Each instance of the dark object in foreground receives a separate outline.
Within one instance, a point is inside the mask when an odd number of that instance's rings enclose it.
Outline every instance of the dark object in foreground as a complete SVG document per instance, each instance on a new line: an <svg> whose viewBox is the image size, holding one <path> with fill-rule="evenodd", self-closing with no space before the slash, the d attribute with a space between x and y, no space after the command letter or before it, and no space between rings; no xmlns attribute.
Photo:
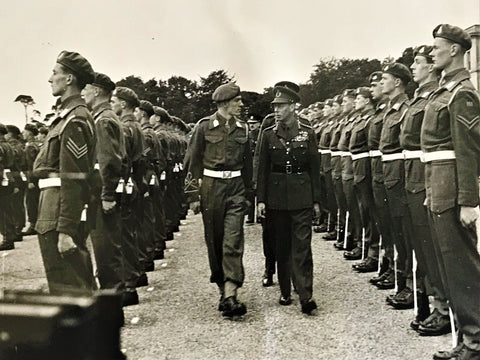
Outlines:
<svg viewBox="0 0 480 360"><path fill-rule="evenodd" d="M90 297L53 296L36 292L6 292L5 297L0 300L0 358L6 360L36 360L40 359L61 360L67 359L74 360L126 359L120 349L120 330L124 320L121 305L121 296L111 291L103 290Z"/></svg>

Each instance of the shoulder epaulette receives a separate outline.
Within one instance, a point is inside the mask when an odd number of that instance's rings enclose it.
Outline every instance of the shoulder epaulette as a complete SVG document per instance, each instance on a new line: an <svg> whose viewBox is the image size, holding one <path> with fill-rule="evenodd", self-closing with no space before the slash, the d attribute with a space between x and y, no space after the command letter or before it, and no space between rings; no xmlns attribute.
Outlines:
<svg viewBox="0 0 480 360"><path fill-rule="evenodd" d="M312 126L306 124L299 121L299 124L304 127L312 129Z"/></svg>
<svg viewBox="0 0 480 360"><path fill-rule="evenodd" d="M75 114L71 114L72 111L80 107L84 107L86 110L87 108L85 104L79 104L70 109L66 109L62 111L59 115L59 117L63 118L67 117L58 134L62 134L66 127L70 122L71 121L77 117ZM90 124L86 121L89 126L90 130L93 135L93 130Z"/></svg>

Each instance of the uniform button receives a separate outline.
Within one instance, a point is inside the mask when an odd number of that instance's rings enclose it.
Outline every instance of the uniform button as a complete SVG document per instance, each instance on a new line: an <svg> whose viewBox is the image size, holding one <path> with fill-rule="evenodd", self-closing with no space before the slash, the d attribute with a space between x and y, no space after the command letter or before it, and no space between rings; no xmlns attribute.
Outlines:
<svg viewBox="0 0 480 360"><path fill-rule="evenodd" d="M290 164L290 161L285 162L288 164Z"/></svg>

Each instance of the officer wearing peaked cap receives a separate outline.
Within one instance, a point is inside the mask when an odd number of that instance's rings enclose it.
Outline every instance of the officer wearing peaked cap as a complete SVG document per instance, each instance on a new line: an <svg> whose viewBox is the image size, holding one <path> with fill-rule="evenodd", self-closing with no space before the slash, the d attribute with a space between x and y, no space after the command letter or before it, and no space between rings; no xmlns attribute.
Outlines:
<svg viewBox="0 0 480 360"><path fill-rule="evenodd" d="M83 237L78 233L83 210L89 195L88 179L93 170L95 141L93 119L80 93L87 83L94 82L94 73L89 62L78 53L63 51L58 57L49 81L53 95L59 97L58 115L52 122L47 139L49 146L42 147L34 163L33 173L39 180L40 195L38 217L35 229L38 234L40 246L50 292L54 294L90 294L96 287L93 275L91 259Z"/></svg>
<svg viewBox="0 0 480 360"><path fill-rule="evenodd" d="M478 161L480 154L480 103L477 92L470 80L470 75L464 66L464 54L471 46L471 41L467 33L458 27L446 24L440 24L433 31L434 40L431 55L433 60L434 68L443 72L439 88L432 93L425 108L425 115L421 131L421 146L425 163L426 201L435 249L439 259L438 269L460 332L464 336L458 347L450 357L457 359L480 359L480 299L477 295L480 291L480 256L475 245L478 239L475 230L475 222L478 217L479 193L478 181L479 169Z"/></svg>
<svg viewBox="0 0 480 360"><path fill-rule="evenodd" d="M244 216L248 206L246 198L247 192L251 191L252 169L251 153L248 141L248 126L238 118L242 104L240 89L234 82L220 85L214 92L212 98L218 109L216 113L199 121L194 129L187 153L188 163L187 183L191 185L201 184L199 191L200 201L211 273L210 281L218 285L221 295L219 309L225 317L246 314L246 306L237 300L236 293L238 287L242 286L244 279L243 260L244 236L243 228ZM192 207L197 207L199 203L193 203Z"/></svg>
<svg viewBox="0 0 480 360"><path fill-rule="evenodd" d="M258 176L257 181L258 213L262 216L266 215L271 218L275 229L278 276L281 293L279 304L284 305L291 305L291 284L292 278L300 298L302 312L309 314L317 307L313 297L313 267L311 247L312 227L311 228L312 209L318 219L320 212L320 196L319 161L314 131L311 127L300 123L295 113L295 104L299 101L298 86L289 82L280 82L275 85L274 90L275 97L273 102L276 124L263 131L259 151Z"/></svg>

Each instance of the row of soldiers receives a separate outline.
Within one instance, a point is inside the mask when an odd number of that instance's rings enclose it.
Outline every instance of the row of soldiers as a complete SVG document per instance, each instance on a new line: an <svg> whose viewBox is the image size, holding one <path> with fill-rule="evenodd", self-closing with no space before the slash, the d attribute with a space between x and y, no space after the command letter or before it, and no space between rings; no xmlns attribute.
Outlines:
<svg viewBox="0 0 480 360"><path fill-rule="evenodd" d="M471 47L471 40L465 30L444 23L433 30L434 44L417 47L414 52L414 61L410 68L400 63L389 64L369 76L370 87L346 90L312 109L308 114L314 125L321 159L322 201L325 223L316 227L316 232L329 231L323 238L334 241L335 249L344 251L343 255L346 260L363 260L352 265L354 270L361 273L379 271L369 282L379 289L396 289L385 301L395 309L415 308L415 318L409 325L422 336L434 336L449 333L454 322L459 330L458 345L453 351L436 353L433 359L480 359L480 257L478 252L475 222L478 217L479 191L478 187L480 139L480 103L478 94L469 79L471 74L464 68L464 55ZM412 99L406 95L406 86L412 79L418 86Z"/></svg>
<svg viewBox="0 0 480 360"><path fill-rule="evenodd" d="M94 72L88 61L78 53L63 51L58 57L50 80L53 95L58 97L56 111L47 124L48 133L44 139L33 139L39 132L35 125L27 124L23 133L24 141L20 140L18 128L0 125L1 170L4 176L0 190L0 220L3 239L1 250L13 250L15 241L20 241L25 221L19 221L21 212L25 213L23 206L25 194L29 222L32 226L23 235L37 232L50 293L54 295L88 295L97 289L90 253L86 245L87 236L91 238L97 269L96 276L101 289L112 289L122 296L123 306L139 304L136 287L149 285L146 273L154 270L154 259L163 259L166 240L172 240L175 232L179 230L180 220L186 216L187 206L183 190L184 182L183 160L187 144L186 134L191 130L182 120L170 115L166 110L138 97L134 91L125 87L117 87L107 75Z"/></svg>

